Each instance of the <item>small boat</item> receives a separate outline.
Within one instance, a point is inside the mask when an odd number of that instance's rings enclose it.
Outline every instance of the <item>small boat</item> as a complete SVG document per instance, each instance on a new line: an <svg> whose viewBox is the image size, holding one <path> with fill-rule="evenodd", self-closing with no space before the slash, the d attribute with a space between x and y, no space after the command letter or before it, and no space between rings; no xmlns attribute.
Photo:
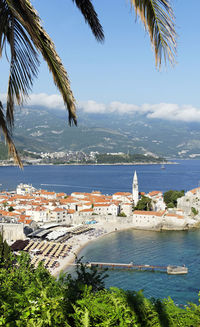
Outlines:
<svg viewBox="0 0 200 327"><path fill-rule="evenodd" d="M176 275L179 274L187 274L188 272L188 268L184 266L174 266L170 265L168 266L167 267L167 273L170 274Z"/></svg>
<svg viewBox="0 0 200 327"><path fill-rule="evenodd" d="M165 169L165 167L163 163L161 166L161 169Z"/></svg>

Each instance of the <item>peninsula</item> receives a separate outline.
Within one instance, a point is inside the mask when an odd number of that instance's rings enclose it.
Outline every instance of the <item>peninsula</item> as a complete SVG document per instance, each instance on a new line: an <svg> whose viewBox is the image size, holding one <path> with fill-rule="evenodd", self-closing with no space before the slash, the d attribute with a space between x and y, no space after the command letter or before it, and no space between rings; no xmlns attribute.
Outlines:
<svg viewBox="0 0 200 327"><path fill-rule="evenodd" d="M62 193L58 193L35 189L32 185L26 184L19 184L14 192L0 192L0 199L1 206L0 213L0 227L3 237L12 247L14 251L23 250L30 252L32 263L36 265L42 260L45 266L54 274L56 274L74 261L74 255L84 246L89 242L112 232L131 228L147 230L181 230L198 227L200 221L198 199L200 199L200 189L189 190L184 196L184 192L172 191L166 192L163 197L162 191L152 191L147 194L139 191L138 178L135 170L132 186L132 193L126 192L117 192L111 195L105 195L98 191L94 191L90 193L80 192L74 192L69 195Z"/></svg>

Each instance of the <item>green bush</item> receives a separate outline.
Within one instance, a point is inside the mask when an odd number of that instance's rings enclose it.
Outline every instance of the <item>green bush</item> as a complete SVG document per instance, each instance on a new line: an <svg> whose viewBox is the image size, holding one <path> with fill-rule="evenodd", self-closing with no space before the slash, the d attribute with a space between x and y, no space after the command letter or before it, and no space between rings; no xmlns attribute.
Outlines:
<svg viewBox="0 0 200 327"><path fill-rule="evenodd" d="M105 289L104 282L106 275L105 271L98 271L96 267L90 268L86 266L79 260L76 261L77 265L75 274L61 274L58 279L54 278L40 263L36 269L31 264L30 258L27 253L23 253L15 258L11 253L4 255L2 250L1 253L1 259L6 261L7 265L1 265L0 274L0 326L15 327L13 326L26 327L108 327L186 327L195 327L200 326L200 305L191 304L185 308L178 308L170 298L162 300L156 299L147 299L142 292L127 291L116 288ZM0 244L1 249L4 243L1 237Z"/></svg>

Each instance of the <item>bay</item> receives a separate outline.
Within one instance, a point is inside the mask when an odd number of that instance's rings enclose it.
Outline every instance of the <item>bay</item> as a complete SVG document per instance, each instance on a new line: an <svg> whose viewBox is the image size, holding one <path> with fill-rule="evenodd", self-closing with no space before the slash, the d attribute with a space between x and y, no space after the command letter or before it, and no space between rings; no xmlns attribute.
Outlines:
<svg viewBox="0 0 200 327"><path fill-rule="evenodd" d="M162 298L171 296L176 303L185 305L189 300L198 303L198 292L200 288L199 278L200 266L200 231L159 232L152 232L131 230L111 234L90 244L80 252L80 256L84 255L84 260L119 262L126 263L131 261L143 264L157 264L161 265L174 264L185 264L189 269L188 275L182 276L171 276L164 273L116 271L109 272L109 276L106 281L106 287L115 286L135 290L144 289L144 294L149 297L157 297ZM133 175L135 170L137 171L139 186L139 191L148 192L154 190L160 190L164 192L170 189L184 190L188 190L199 186L200 176L200 160L183 160L173 165L165 165L164 171L160 165L122 165L100 166L92 165L86 166L82 165L78 166L27 166L22 171L16 167L0 167L0 176L1 190L13 190L20 182L33 184L33 187L46 189L50 191L70 193L76 191L90 192L93 190L98 190L105 194L112 194L118 191L122 191L131 192Z"/></svg>
<svg viewBox="0 0 200 327"><path fill-rule="evenodd" d="M169 296L174 300L176 304L184 305L190 302L198 303L198 293L200 289L199 275L200 271L200 230L190 231L165 231L161 232L130 230L112 233L90 244L79 253L79 257L83 257L83 261L112 262L128 263L133 262L137 264L161 265L166 266L170 264L175 265L181 265L185 264L189 270L188 275L169 275L165 272L161 272L121 270L108 270L108 277L105 281L106 287L117 287L137 291L143 289L145 297L166 298Z"/></svg>
<svg viewBox="0 0 200 327"><path fill-rule="evenodd" d="M23 171L16 167L0 167L0 177L1 189L11 190L15 189L20 182L25 183L31 183L34 187L46 189L50 191L71 193L77 191L90 192L93 190L98 190L105 194L112 194L119 191L131 192L133 175L135 170L137 171L139 186L139 191L148 192L154 190L166 191L171 189L186 190L199 186L200 176L200 160L178 160L178 164L170 165L165 165L165 170L161 169L161 165L104 165L100 166L96 165L53 166L25 166Z"/></svg>

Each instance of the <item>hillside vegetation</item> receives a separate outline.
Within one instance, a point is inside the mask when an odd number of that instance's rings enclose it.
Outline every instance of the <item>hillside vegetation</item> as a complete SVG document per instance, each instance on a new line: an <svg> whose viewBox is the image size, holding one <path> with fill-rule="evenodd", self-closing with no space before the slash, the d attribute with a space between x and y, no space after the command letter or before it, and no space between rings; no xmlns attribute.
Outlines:
<svg viewBox="0 0 200 327"><path fill-rule="evenodd" d="M200 306L192 304L183 309L176 306L170 298L162 300L145 298L142 292L126 291L116 288L105 289L104 284L104 278L106 278L106 272L99 272L93 267L92 269L86 268L79 260L77 263L76 276L73 277L69 274L62 274L57 280L40 264L36 269L31 265L29 256L25 252L15 258L10 251L9 253L8 247L1 237L0 244L0 326L41 327L53 326L54 327L87 327L91 326L100 327L146 327L156 326L169 327L188 327L200 325Z"/></svg>

